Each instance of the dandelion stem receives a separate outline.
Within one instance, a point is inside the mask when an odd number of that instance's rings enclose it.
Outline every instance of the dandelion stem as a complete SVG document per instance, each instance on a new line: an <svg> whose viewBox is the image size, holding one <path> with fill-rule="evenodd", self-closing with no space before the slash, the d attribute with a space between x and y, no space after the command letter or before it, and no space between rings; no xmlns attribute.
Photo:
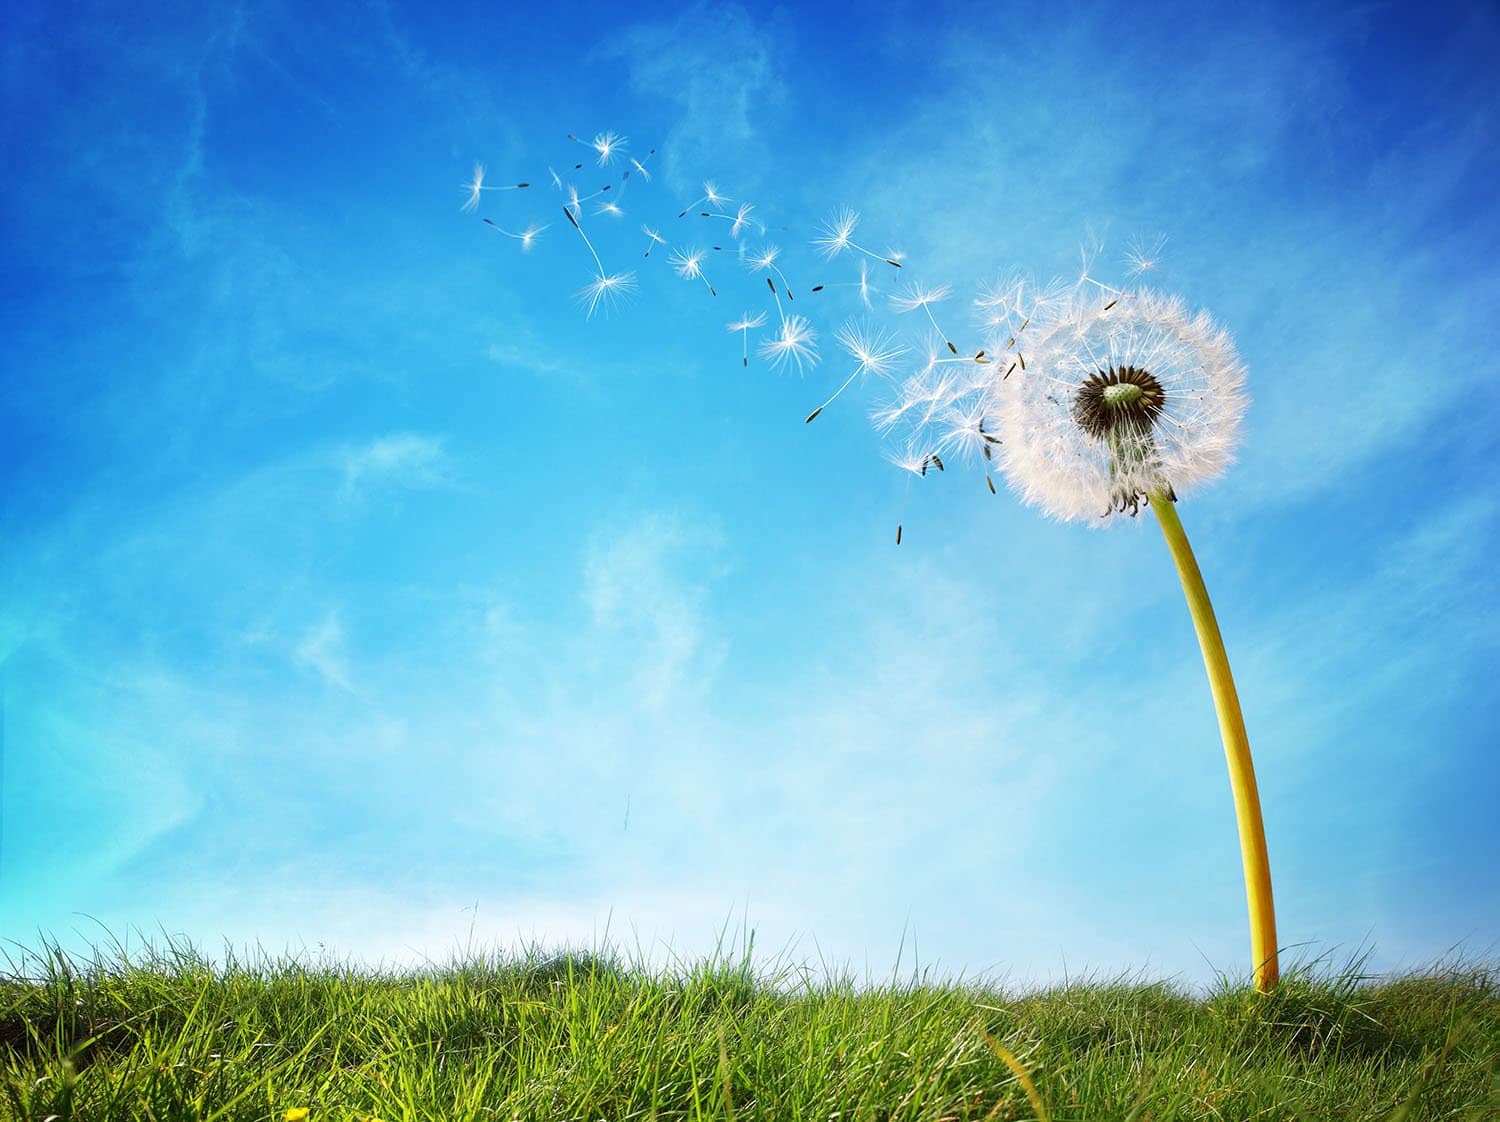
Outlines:
<svg viewBox="0 0 1500 1122"><path fill-rule="evenodd" d="M1172 501L1162 491L1153 491L1149 497L1181 580L1206 667L1226 753L1236 814L1248 903L1255 988L1264 994L1275 988L1279 979L1278 954L1269 863L1258 791L1244 721L1219 627L1200 571Z"/></svg>

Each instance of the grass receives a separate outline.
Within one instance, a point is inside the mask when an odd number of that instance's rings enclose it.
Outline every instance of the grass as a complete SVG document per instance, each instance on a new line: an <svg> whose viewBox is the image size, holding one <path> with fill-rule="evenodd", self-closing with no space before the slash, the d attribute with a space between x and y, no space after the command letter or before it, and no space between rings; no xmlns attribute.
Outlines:
<svg viewBox="0 0 1500 1122"><path fill-rule="evenodd" d="M1492 966L1441 966L1384 980L1362 974L1363 960L1337 973L1293 965L1269 996L1227 979L1201 997L1163 983L1087 980L1025 993L921 978L858 988L849 976L814 979L803 965L757 975L747 953L656 972L590 952L495 957L469 954L447 965L397 972L291 958L212 961L170 938L164 948L77 960L53 944L25 952L0 979L0 1118L18 1120L284 1120L287 1110L307 1109L307 1122L676 1119L957 1122L964 1120L1403 1120L1500 1118L1500 971Z"/></svg>

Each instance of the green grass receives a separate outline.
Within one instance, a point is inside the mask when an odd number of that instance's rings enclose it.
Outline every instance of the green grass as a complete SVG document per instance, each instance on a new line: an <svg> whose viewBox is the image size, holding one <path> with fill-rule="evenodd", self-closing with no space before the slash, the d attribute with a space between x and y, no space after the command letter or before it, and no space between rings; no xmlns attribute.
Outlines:
<svg viewBox="0 0 1500 1122"><path fill-rule="evenodd" d="M1205 996L1156 982L1084 980L1028 993L920 978L871 986L797 966L757 973L746 954L656 972L622 964L611 952L499 957L469 954L447 965L397 972L289 958L215 962L170 939L165 949L76 960L53 943L22 954L0 978L0 1119L282 1120L288 1108L309 1108L308 1122L458 1120L786 1119L957 1122L961 1120L1374 1119L1500 1119L1500 971L1492 966L1443 966L1384 980L1361 974L1362 961L1335 973L1293 964L1271 996L1225 978Z"/></svg>

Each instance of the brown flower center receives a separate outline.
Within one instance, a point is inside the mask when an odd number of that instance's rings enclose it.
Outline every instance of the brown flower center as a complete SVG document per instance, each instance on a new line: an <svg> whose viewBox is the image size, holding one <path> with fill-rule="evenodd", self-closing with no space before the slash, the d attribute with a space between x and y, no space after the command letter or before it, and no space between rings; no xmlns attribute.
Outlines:
<svg viewBox="0 0 1500 1122"><path fill-rule="evenodd" d="M1166 394L1159 381L1147 371L1131 365L1118 367L1112 366L1089 377L1077 391L1072 414L1083 429L1097 439L1107 439L1113 434L1140 438L1148 434L1155 419L1165 407Z"/></svg>

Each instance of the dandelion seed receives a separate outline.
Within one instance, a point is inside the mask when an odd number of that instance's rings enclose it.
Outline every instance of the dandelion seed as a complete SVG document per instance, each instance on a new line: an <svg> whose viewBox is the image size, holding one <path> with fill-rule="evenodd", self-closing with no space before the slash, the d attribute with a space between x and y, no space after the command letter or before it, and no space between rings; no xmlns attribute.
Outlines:
<svg viewBox="0 0 1500 1122"><path fill-rule="evenodd" d="M902 526L899 522L898 524L895 541L898 546L901 544L902 536Z"/></svg>
<svg viewBox="0 0 1500 1122"><path fill-rule="evenodd" d="M575 298L585 305L587 310L587 318L592 318L596 310L602 308L607 312L616 304L636 288L636 284L633 273L606 275L602 271L589 283L576 293Z"/></svg>
<svg viewBox="0 0 1500 1122"><path fill-rule="evenodd" d="M627 145L627 139L612 132L597 133L592 141L586 141L573 134L568 134L568 139L592 148L598 155L598 165L602 167L607 166Z"/></svg>
<svg viewBox="0 0 1500 1122"><path fill-rule="evenodd" d="M776 265L776 261L782 251L776 245L763 245L759 251L748 255L745 260L746 268L753 272L769 271L774 273L782 279L789 300L794 300L787 278L780 268ZM772 292L776 291L773 283Z"/></svg>
<svg viewBox="0 0 1500 1122"><path fill-rule="evenodd" d="M749 213L755 209L753 204L743 203L739 207L735 216L705 211L700 212L700 216L725 220L731 222L731 238L737 240L743 229L748 225L756 225L763 234L766 229L758 223L749 220Z"/></svg>
<svg viewBox="0 0 1500 1122"><path fill-rule="evenodd" d="M716 291L704 273L702 267L702 262L705 256L704 252L695 248L684 251L675 251L669 256L669 260L680 277L687 279L702 279L712 295L717 296Z"/></svg>
<svg viewBox="0 0 1500 1122"><path fill-rule="evenodd" d="M556 171L549 166L548 170L554 188L559 191L563 190L563 181Z"/></svg>
<svg viewBox="0 0 1500 1122"><path fill-rule="evenodd" d="M747 312L737 321L726 325L726 330L732 332L739 331L742 335L742 364L748 367L748 331L763 326L767 320L764 312L752 314Z"/></svg>
<svg viewBox="0 0 1500 1122"><path fill-rule="evenodd" d="M774 370L789 365L795 366L800 375L805 366L816 365L819 357L815 345L816 335L806 317L792 315L782 319L778 336L761 343L757 351L769 361Z"/></svg>
<svg viewBox="0 0 1500 1122"><path fill-rule="evenodd" d="M1150 240L1134 238L1127 245L1125 260L1128 267L1127 271L1130 276L1135 277L1154 271L1159 267L1162 253L1167 240L1166 235L1159 235Z"/></svg>
<svg viewBox="0 0 1500 1122"><path fill-rule="evenodd" d="M921 308L926 314L935 331L942 332L931 312L931 305L946 299L951 293L951 286L946 284L930 288L915 283L908 285L904 294L890 296L891 307L899 313L903 313ZM944 341L950 352L955 355L958 353L956 346L945 337Z"/></svg>
<svg viewBox="0 0 1500 1122"><path fill-rule="evenodd" d="M497 186L487 185L483 182L485 173L484 165L478 163L474 165L473 178L470 182L463 184L460 188L470 193L461 208L464 213L471 213L478 208L482 191L513 190L529 187L529 183L522 183Z"/></svg>
<svg viewBox="0 0 1500 1122"><path fill-rule="evenodd" d="M595 215L607 215L613 217L623 217L624 212L614 201L608 201L601 204L596 208Z"/></svg>
<svg viewBox="0 0 1500 1122"><path fill-rule="evenodd" d="M630 162L632 166L632 170L640 174L643 179L648 182L650 181L650 174L641 162L631 157Z"/></svg>
<svg viewBox="0 0 1500 1122"><path fill-rule="evenodd" d="M986 474L986 483L987 483L991 494L997 494L997 492L992 477Z"/></svg>
<svg viewBox="0 0 1500 1122"><path fill-rule="evenodd" d="M867 324L859 325L850 322L841 327L835 336L837 343L857 360L857 366L832 395L807 417L805 423L809 423L829 405L861 374L888 375L898 359L907 352L904 348L898 347L889 335Z"/></svg>
<svg viewBox="0 0 1500 1122"><path fill-rule="evenodd" d="M720 194L713 181L704 181L703 186L705 194L688 205L679 213L678 217L682 218L690 211L706 202L718 207L733 200Z"/></svg>
<svg viewBox="0 0 1500 1122"><path fill-rule="evenodd" d="M642 232L646 234L648 238L647 248L643 256L648 257L653 248L658 244L667 244L665 239L660 235L658 231L646 225L641 225Z"/></svg>
<svg viewBox="0 0 1500 1122"><path fill-rule="evenodd" d="M517 233L505 229L488 218L483 218L484 222L500 234L521 241L521 252L529 252L533 247L535 241L548 227L544 225L539 226L534 223L528 226L524 231Z"/></svg>
<svg viewBox="0 0 1500 1122"><path fill-rule="evenodd" d="M902 267L900 261L889 257L883 257L853 242L852 234L859 221L858 213L846 207L840 207L831 218L820 225L823 236L813 240L812 244L819 247L822 254L829 259L835 258L846 249L852 249L874 259L883 261L898 268Z"/></svg>
<svg viewBox="0 0 1500 1122"><path fill-rule="evenodd" d="M869 269L868 262L861 260L860 265L860 278L858 282L843 282L831 284L821 284L813 288L812 292L819 292L827 288L854 287L858 289L859 297L866 309L873 309L871 298L872 292L877 291L869 284Z"/></svg>

